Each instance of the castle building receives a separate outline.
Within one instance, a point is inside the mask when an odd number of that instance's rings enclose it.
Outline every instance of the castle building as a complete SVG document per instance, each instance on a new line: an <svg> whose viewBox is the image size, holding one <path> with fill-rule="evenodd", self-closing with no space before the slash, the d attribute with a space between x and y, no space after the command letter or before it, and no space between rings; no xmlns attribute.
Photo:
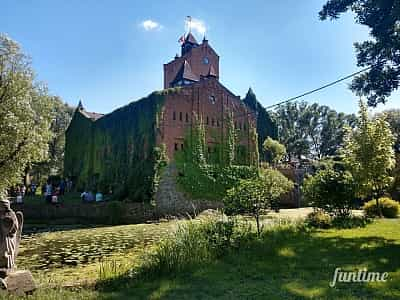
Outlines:
<svg viewBox="0 0 400 300"><path fill-rule="evenodd" d="M164 89L180 87L180 92L170 96L165 103L164 117L160 127L160 142L167 144L168 157L172 158L175 151L182 149L184 145L183 141L188 128L193 127L195 115L201 118L205 126L206 134L207 151L212 152L215 147L222 143L229 113L233 115L235 127L237 129L238 145L247 148L251 146L251 138L249 134L250 127L255 126L254 113L245 105L241 99L220 83L219 78L219 57L213 48L209 45L208 40L204 38L200 45L190 31L186 36L181 46L181 56L177 56L171 61L164 65Z"/></svg>
<svg viewBox="0 0 400 300"><path fill-rule="evenodd" d="M87 112L80 102L69 127L66 132L65 175L74 178L79 186L84 186L94 178L96 182L112 185L118 181L133 189L140 184L135 181L147 180L146 174L132 174L132 172L140 173L144 165L152 163L151 154L154 148L164 143L169 160L174 160L175 152L184 150L186 141L190 136L193 128L201 121L205 129L206 151L208 157L223 155L218 152L226 137L228 125L233 123L236 137L238 164L249 164L251 160L250 154L257 148L253 132L256 125L255 114L240 98L225 87L219 80L219 56L205 38L199 44L190 31L184 38L181 44L181 55L176 55L174 59L164 65L164 89L105 115Z"/></svg>

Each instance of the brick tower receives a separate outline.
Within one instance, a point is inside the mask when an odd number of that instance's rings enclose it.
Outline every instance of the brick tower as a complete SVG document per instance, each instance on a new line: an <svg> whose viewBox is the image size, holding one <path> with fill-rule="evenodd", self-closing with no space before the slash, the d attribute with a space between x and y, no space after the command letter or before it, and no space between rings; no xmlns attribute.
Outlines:
<svg viewBox="0 0 400 300"><path fill-rule="evenodd" d="M207 39L205 37L200 45L192 34L190 31L187 35L182 38L181 51L181 56L176 56L173 60L166 64L164 64L164 89L176 86L180 86L190 84L198 81L203 77L209 75L214 76L219 80L219 57L217 54L209 44Z"/></svg>

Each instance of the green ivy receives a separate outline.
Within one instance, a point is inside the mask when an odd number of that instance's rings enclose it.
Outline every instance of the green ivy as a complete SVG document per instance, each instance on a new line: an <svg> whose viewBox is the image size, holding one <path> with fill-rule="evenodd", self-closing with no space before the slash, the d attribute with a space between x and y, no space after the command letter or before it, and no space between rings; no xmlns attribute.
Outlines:
<svg viewBox="0 0 400 300"><path fill-rule="evenodd" d="M201 199L221 201L225 195L227 190L238 184L241 179L246 179L255 178L258 176L257 136L253 134L250 138L255 138L254 145L250 150L245 145L237 145L237 133L234 124L232 115L228 115L226 122L227 126L225 135L220 144L216 146L213 152L208 154L205 161L205 130L201 118L195 117L196 122L191 130L186 133L184 151L178 151L174 156L179 175L177 179L178 184L183 191L191 197L195 199ZM215 138L218 134L212 131L209 133ZM252 158L257 160L253 165L248 165L252 162ZM250 153L252 151L257 153Z"/></svg>
<svg viewBox="0 0 400 300"><path fill-rule="evenodd" d="M127 105L95 121L87 119L78 109L75 113L71 124L66 133L65 167L65 175L73 178L77 185L78 189L100 190L104 192L112 191L117 198L128 198L135 201L151 200L156 187L155 183L160 167L159 161L164 156L160 154L160 149L156 149L156 133L164 100L164 95L176 91L170 89L160 92L154 92L147 97Z"/></svg>

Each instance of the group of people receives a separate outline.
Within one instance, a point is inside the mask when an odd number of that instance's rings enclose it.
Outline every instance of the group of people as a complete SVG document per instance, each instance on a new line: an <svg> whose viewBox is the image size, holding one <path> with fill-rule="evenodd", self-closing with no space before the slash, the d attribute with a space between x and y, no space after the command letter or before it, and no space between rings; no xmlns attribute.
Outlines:
<svg viewBox="0 0 400 300"><path fill-rule="evenodd" d="M89 192L85 191L84 190L81 194L81 198L82 202L87 202L85 203L94 202L100 202L104 200L103 195L102 193L98 191L96 194L95 192L95 194L90 191Z"/></svg>
<svg viewBox="0 0 400 300"><path fill-rule="evenodd" d="M41 194L44 198L45 202L49 204L56 204L60 202L60 196L62 196L67 192L73 191L73 182L68 179L61 179L59 180L49 180L41 186ZM9 196L15 199L15 203L24 203L24 196L35 196L39 189L36 183L32 182L30 185L26 186L22 184L13 188L9 192ZM94 192L86 188L80 195L82 202L86 203L97 202L101 202L107 200L105 196L100 191ZM110 190L110 196L113 192Z"/></svg>
<svg viewBox="0 0 400 300"><path fill-rule="evenodd" d="M44 185L42 187L42 195L44 195L46 203L50 203L55 204L59 202L59 196L60 196L64 195L66 191L71 191L72 189L72 181L67 179L67 180L62 179L56 184L55 184L49 181Z"/></svg>
<svg viewBox="0 0 400 300"><path fill-rule="evenodd" d="M72 181L67 179L61 179L56 183L49 181L42 185L41 189L41 193L44 197L45 201L48 203L59 203L59 196L64 195L66 191L71 191L73 187L72 185ZM9 196L15 199L15 202L20 204L24 203L25 196L36 196L38 189L38 185L34 182L32 182L28 185L22 184L14 187L9 190Z"/></svg>

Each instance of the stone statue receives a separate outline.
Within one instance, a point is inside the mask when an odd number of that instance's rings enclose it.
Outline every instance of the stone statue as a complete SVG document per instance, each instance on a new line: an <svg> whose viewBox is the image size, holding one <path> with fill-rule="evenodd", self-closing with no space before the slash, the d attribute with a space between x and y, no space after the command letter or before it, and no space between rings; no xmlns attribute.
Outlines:
<svg viewBox="0 0 400 300"><path fill-rule="evenodd" d="M20 270L16 270L16 265L15 263L18 252L21 236L23 224L23 214L20 212L15 212L11 209L9 200L4 199L0 199L0 287L7 290L8 292L20 295L33 291L36 287L31 274L29 271Z"/></svg>
<svg viewBox="0 0 400 300"><path fill-rule="evenodd" d="M10 201L1 199L0 202L0 278L3 270L11 270L15 268L15 262L18 251L22 231L23 223L23 214L20 212L14 212L10 207Z"/></svg>

